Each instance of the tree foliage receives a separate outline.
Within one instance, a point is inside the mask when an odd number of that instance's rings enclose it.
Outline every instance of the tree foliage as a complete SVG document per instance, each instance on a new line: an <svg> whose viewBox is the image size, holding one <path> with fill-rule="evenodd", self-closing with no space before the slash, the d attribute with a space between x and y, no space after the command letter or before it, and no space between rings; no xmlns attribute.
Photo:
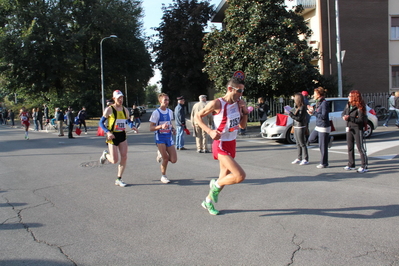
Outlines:
<svg viewBox="0 0 399 266"><path fill-rule="evenodd" d="M3 93L10 94L17 93L18 98L30 103L34 101L63 106L73 105L77 107L84 105L90 110L97 110L101 112L100 48L100 40L114 33L118 38L107 39L103 43L105 97L111 97L112 90L119 89L123 90L126 78L130 95L137 94L145 95L144 89L149 79L152 75L152 63L142 33L141 19L142 15L141 0L48 0L44 1L38 0L0 0L0 73L3 85L1 89Z"/></svg>
<svg viewBox="0 0 399 266"><path fill-rule="evenodd" d="M171 99L176 99L177 96L183 95L189 100L197 100L198 96L202 94L206 94L209 83L208 76L201 71L205 65L203 61L204 59L203 42L204 30L210 18L212 11L212 7L208 1L186 0L175 0L168 7L164 6L162 21L159 27L154 30L159 32L158 39L154 44L153 49L156 55L156 63L161 71L162 77L161 83L163 92L168 93Z"/></svg>
<svg viewBox="0 0 399 266"><path fill-rule="evenodd" d="M205 58L206 66L204 70L215 83L217 88L223 88L234 72L238 70L244 71L246 75L246 95L251 96L267 95L272 96L289 95L295 92L308 89L314 87L314 80L319 80L320 76L317 68L311 64L312 58L318 55L307 44L306 39L311 36L311 32L300 13L304 9L300 6L294 11L285 9L284 0L263 0L259 1L229 0L229 5L225 13L225 29L221 30L215 29L206 35L204 48L207 54Z"/></svg>

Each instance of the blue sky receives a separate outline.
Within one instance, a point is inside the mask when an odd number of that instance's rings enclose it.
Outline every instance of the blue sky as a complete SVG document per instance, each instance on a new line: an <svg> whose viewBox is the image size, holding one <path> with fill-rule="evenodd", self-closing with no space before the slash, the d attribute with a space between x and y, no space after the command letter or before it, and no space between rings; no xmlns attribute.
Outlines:
<svg viewBox="0 0 399 266"><path fill-rule="evenodd" d="M142 6L144 10L144 17L143 19L145 35L150 36L156 33L152 30L150 28L159 26L163 13L161 8L163 3L167 6L174 2L171 0L143 0ZM155 76L150 80L149 84L156 84L156 82L160 81L161 77L159 71L155 71ZM210 4L215 6L215 9L222 0L210 0ZM215 26L219 27L217 22Z"/></svg>

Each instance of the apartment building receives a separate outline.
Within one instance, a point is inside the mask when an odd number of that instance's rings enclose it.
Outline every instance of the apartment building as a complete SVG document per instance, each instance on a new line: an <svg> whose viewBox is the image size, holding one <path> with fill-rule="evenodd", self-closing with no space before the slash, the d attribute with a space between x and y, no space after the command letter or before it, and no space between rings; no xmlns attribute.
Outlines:
<svg viewBox="0 0 399 266"><path fill-rule="evenodd" d="M322 75L338 75L337 60L336 2L338 2L338 13L342 64L341 65L344 88L348 85L352 85L351 89L358 89L363 93L388 93L399 89L399 0L284 0L288 9L300 4L304 7L303 16L314 33L308 41L310 46L319 51L320 57L314 59L313 64L318 65ZM224 18L224 13L229 4L226 0L222 0L216 10L211 22L222 23ZM344 90L344 95L348 94Z"/></svg>

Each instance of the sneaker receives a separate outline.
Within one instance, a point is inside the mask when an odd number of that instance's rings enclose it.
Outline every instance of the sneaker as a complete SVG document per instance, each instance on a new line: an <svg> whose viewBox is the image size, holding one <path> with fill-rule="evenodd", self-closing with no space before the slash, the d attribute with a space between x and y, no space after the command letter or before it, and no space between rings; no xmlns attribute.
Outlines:
<svg viewBox="0 0 399 266"><path fill-rule="evenodd" d="M383 124L384 127L388 127L387 124Z"/></svg>
<svg viewBox="0 0 399 266"><path fill-rule="evenodd" d="M108 151L106 150L104 150L100 158L100 163L103 164L104 164L107 159L106 156L108 153Z"/></svg>
<svg viewBox="0 0 399 266"><path fill-rule="evenodd" d="M156 161L159 163L163 162L162 161L162 156L160 152L159 151L158 149L157 154Z"/></svg>
<svg viewBox="0 0 399 266"><path fill-rule="evenodd" d="M302 160L299 164L300 165L306 165L310 163L306 160Z"/></svg>
<svg viewBox="0 0 399 266"><path fill-rule="evenodd" d="M115 181L115 185L122 187L125 187L126 186L126 182L125 184L121 179L116 179Z"/></svg>
<svg viewBox="0 0 399 266"><path fill-rule="evenodd" d="M166 175L162 175L161 179L160 179L162 183L166 183L164 184L170 183L170 181L167 177Z"/></svg>
<svg viewBox="0 0 399 266"><path fill-rule="evenodd" d="M221 190L221 188L216 187L215 182L216 184L216 179L212 179L210 182L210 189L209 196L212 201L216 203L218 202L218 196Z"/></svg>
<svg viewBox="0 0 399 266"><path fill-rule="evenodd" d="M342 169L349 171L349 170L353 170L356 168L352 167L346 166Z"/></svg>
<svg viewBox="0 0 399 266"><path fill-rule="evenodd" d="M320 164L316 166L318 169L327 168L327 166Z"/></svg>
<svg viewBox="0 0 399 266"><path fill-rule="evenodd" d="M359 173L364 173L368 171L368 169L367 168L359 167L357 171Z"/></svg>
<svg viewBox="0 0 399 266"><path fill-rule="evenodd" d="M301 162L301 160L297 159L295 159L295 160L290 163L293 164L297 164Z"/></svg>
<svg viewBox="0 0 399 266"><path fill-rule="evenodd" d="M203 201L201 205L204 209L207 209L210 214L213 215L218 215L219 213L219 211L214 208L214 206L212 202L208 203L205 201Z"/></svg>
<svg viewBox="0 0 399 266"><path fill-rule="evenodd" d="M331 136L330 137L328 145L328 148L331 148L332 146L333 140L334 142L334 138L335 137Z"/></svg>

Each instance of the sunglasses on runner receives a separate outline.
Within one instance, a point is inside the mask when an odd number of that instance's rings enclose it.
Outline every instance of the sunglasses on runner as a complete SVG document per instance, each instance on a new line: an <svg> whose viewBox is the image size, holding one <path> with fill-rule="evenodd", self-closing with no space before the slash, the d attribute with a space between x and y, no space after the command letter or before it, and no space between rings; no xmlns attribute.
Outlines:
<svg viewBox="0 0 399 266"><path fill-rule="evenodd" d="M235 89L238 93L243 93L244 91L244 89L240 89L233 87L231 88Z"/></svg>

